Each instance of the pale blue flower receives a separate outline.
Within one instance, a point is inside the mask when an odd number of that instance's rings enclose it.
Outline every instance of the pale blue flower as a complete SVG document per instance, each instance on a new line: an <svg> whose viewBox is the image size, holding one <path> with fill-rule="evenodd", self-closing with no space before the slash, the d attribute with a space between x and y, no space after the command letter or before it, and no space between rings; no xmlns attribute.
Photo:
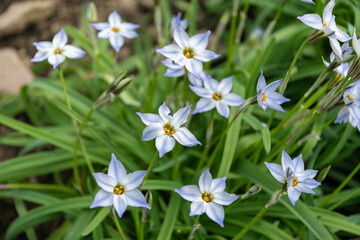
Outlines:
<svg viewBox="0 0 360 240"><path fill-rule="evenodd" d="M351 38L349 35L337 27L335 21L335 16L331 14L335 5L335 0L330 0L323 11L323 15L322 19L318 14L306 14L297 18L302 22L307 25L318 30L322 30L328 37L330 41L331 46L336 55L341 59L341 49L340 45L338 41L345 42L350 40Z"/></svg>
<svg viewBox="0 0 360 240"><path fill-rule="evenodd" d="M334 122L335 124L342 123L347 123L349 122L355 129L357 126L359 133L360 131L360 123L357 117L354 113L356 111L356 108L354 112L354 107L357 107L353 105L351 106L353 107L346 106L342 107L339 111L337 117L337 118ZM359 109L357 110L358 112L359 110Z"/></svg>
<svg viewBox="0 0 360 240"><path fill-rule="evenodd" d="M233 76L223 79L220 83L214 79L210 77L206 77L204 80L204 87L190 86L190 89L199 96L202 98L197 102L196 107L192 114L194 114L211 110L216 108L219 114L228 119L230 112L229 106L237 106L241 105L244 101L244 99L238 95L230 92L233 86Z"/></svg>
<svg viewBox="0 0 360 240"><path fill-rule="evenodd" d="M108 173L106 174L100 172L96 173L92 173L97 183L101 188L101 189L96 195L92 204L89 208L111 206L113 205L119 217L121 218L127 207L127 206L140 207L151 209L151 205L147 204L144 195L136 188L141 184L145 175L147 171L136 171L132 173L128 174L125 169L121 162L118 160L114 154L112 154L112 158L108 169Z"/></svg>
<svg viewBox="0 0 360 240"><path fill-rule="evenodd" d="M109 38L110 44L114 49L117 53L123 45L124 43L124 38L126 38L131 39L136 37L139 35L133 30L138 29L139 25L126 22L122 22L122 20L120 16L117 12L118 11L114 11L109 15L108 20L108 22L93 23L91 24L95 29L100 31L98 34L98 38Z"/></svg>
<svg viewBox="0 0 360 240"><path fill-rule="evenodd" d="M330 63L324 60L323 56L322 58L324 63L327 68L330 64L332 62L336 60L337 62L341 63L339 66L334 69L339 75L345 78L347 75L349 70L349 66L348 62L343 62L351 57L352 57L353 48L349 47L349 42L345 42L341 47L342 55L342 61L337 59L335 54L333 51L330 55Z"/></svg>
<svg viewBox="0 0 360 240"><path fill-rule="evenodd" d="M31 62L41 62L48 58L48 62L53 65L54 70L58 66L64 61L66 57L68 58L75 59L82 58L86 52L79 48L71 45L67 45L68 37L64 29L61 29L53 38L52 42L49 41L35 42L33 44L38 51L35 55L31 60Z"/></svg>
<svg viewBox="0 0 360 240"><path fill-rule="evenodd" d="M156 148L159 152L159 157L162 157L165 153L169 152L174 148L175 144L175 140L181 144L185 146L190 147L194 146L198 144L201 145L201 144L191 132L185 127L180 127L187 121L190 111L191 105L180 109L172 116L169 115L170 111L165 102L158 108L159 115L155 114L147 113L141 113L137 112L137 115L142 119L143 123L147 125L143 132L142 141L148 141L156 138L155 143Z"/></svg>
<svg viewBox="0 0 360 240"><path fill-rule="evenodd" d="M268 107L275 109L275 110L284 112L284 111L280 105L285 102L287 102L291 100L287 98L286 98L282 95L279 93L275 92L275 91L279 86L282 80L282 79L273 82L266 86L266 82L262 71L261 74L259 78L258 77L257 90L257 100L260 107L264 110Z"/></svg>
<svg viewBox="0 0 360 240"><path fill-rule="evenodd" d="M234 194L230 194L224 191L226 186L226 177L212 179L212 175L210 173L208 168L200 177L199 182L199 187L195 185L187 185L179 189L174 190L183 198L188 201L192 201L191 205L190 216L199 215L206 213L210 219L217 223L222 227L224 227L223 220L224 222L224 210L222 205L230 205L239 198Z"/></svg>
<svg viewBox="0 0 360 240"><path fill-rule="evenodd" d="M177 27L179 27L183 29L184 31L187 27L187 23L188 21L187 19L183 19L182 21L181 17L182 19L182 15L183 14L179 13L177 15L172 17L171 24L171 31L174 32Z"/></svg>
<svg viewBox="0 0 360 240"><path fill-rule="evenodd" d="M197 76L189 72L188 75L189 80L192 85L199 87L203 87L204 83L204 80L210 78L214 80L211 76L206 73L207 72L202 71L201 73L197 75Z"/></svg>
<svg viewBox="0 0 360 240"><path fill-rule="evenodd" d="M185 69L184 67L177 64L173 61L170 59L168 58L162 61L162 62L167 68L166 73L165 71L164 76L169 77L179 77L184 75L185 73Z"/></svg>
<svg viewBox="0 0 360 240"><path fill-rule="evenodd" d="M155 50L159 53L170 59L176 64L182 67L184 66L190 72L196 75L198 75L202 72L203 68L203 62L207 62L214 59L219 57L220 55L206 49L208 42L208 37L210 34L210 30L203 34L198 34L193 36L189 38L188 34L181 28L177 27L174 32L174 39L176 44L167 45L160 49Z"/></svg>
<svg viewBox="0 0 360 240"><path fill-rule="evenodd" d="M302 192L310 194L316 194L312 189L317 187L321 184L314 179L318 171L310 169L306 170L304 168L304 163L301 154L297 157L292 160L288 154L284 151L282 151L281 165L273 163L265 163L270 172L276 180L285 185L286 185L288 197L294 206L296 202L299 198L301 193Z"/></svg>

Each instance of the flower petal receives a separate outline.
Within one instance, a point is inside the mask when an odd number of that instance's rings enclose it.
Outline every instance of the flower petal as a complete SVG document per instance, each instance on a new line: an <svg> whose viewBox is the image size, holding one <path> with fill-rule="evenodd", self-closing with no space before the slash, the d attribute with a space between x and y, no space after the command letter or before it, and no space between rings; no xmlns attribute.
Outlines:
<svg viewBox="0 0 360 240"><path fill-rule="evenodd" d="M215 52L205 49L204 50L196 52L195 51L194 58L195 58L203 62L208 62L212 60L220 57L221 56L220 54L216 54Z"/></svg>
<svg viewBox="0 0 360 240"><path fill-rule="evenodd" d="M112 35L109 37L110 43L110 44L114 49L117 53L123 45L124 43L124 38L120 35Z"/></svg>
<svg viewBox="0 0 360 240"><path fill-rule="evenodd" d="M296 17L305 24L313 28L320 30L322 30L323 24L322 25L322 20L320 16L316 14L306 14L300 17Z"/></svg>
<svg viewBox="0 0 360 240"><path fill-rule="evenodd" d="M210 193L212 181L212 176L208 169L206 169L204 173L200 176L199 180L199 184L200 192L203 193Z"/></svg>
<svg viewBox="0 0 360 240"><path fill-rule="evenodd" d="M354 30L352 38L352 46L358 57L359 55L360 57L360 45L358 39L357 41L357 37L356 30Z"/></svg>
<svg viewBox="0 0 360 240"><path fill-rule="evenodd" d="M125 192L128 191L135 189L138 186L142 183L143 179L146 174L147 171L146 170L144 171L136 171L132 173L129 174L123 178L122 179L120 183L121 184L124 186Z"/></svg>
<svg viewBox="0 0 360 240"><path fill-rule="evenodd" d="M223 191L221 192L212 193L213 199L212 201L215 203L222 205L226 205L227 206L231 204L239 198L239 197L234 194L230 194L226 192Z"/></svg>
<svg viewBox="0 0 360 240"><path fill-rule="evenodd" d="M221 177L223 178L217 178L212 180L210 191L212 195L213 194L217 192L223 192L225 189L226 185L225 180L226 182L226 177Z"/></svg>
<svg viewBox="0 0 360 240"><path fill-rule="evenodd" d="M189 85L190 89L196 94L201 97L206 98L212 98L212 92L210 91L206 88L194 86ZM195 76L194 74L193 76Z"/></svg>
<svg viewBox="0 0 360 240"><path fill-rule="evenodd" d="M58 66L65 60L65 56L61 54L53 54L48 57L48 62L52 65L53 65L54 70L57 66Z"/></svg>
<svg viewBox="0 0 360 240"><path fill-rule="evenodd" d="M78 59L83 57L86 53L86 52L79 48L71 45L66 45L63 50L63 54L67 57L73 59Z"/></svg>
<svg viewBox="0 0 360 240"><path fill-rule="evenodd" d="M221 93L222 96L224 96L230 93L231 90L233 86L233 76L229 76L231 77L225 78L219 83L219 84L217 88L217 91Z"/></svg>
<svg viewBox="0 0 360 240"><path fill-rule="evenodd" d="M40 42L34 42L33 44L39 52L40 51L51 51L53 48L52 42L48 41L42 41Z"/></svg>
<svg viewBox="0 0 360 240"><path fill-rule="evenodd" d="M335 0L330 0L328 4L326 6L323 12L323 22L328 24L331 20L332 16L332 12L335 5Z"/></svg>
<svg viewBox="0 0 360 240"><path fill-rule="evenodd" d="M48 57L50 53L51 52L43 51L38 51L35 55L31 60L31 62L39 62L43 61L48 58Z"/></svg>
<svg viewBox="0 0 360 240"><path fill-rule="evenodd" d="M342 52L340 44L336 38L329 37L330 44L333 51L337 57L341 60L342 60Z"/></svg>
<svg viewBox="0 0 360 240"><path fill-rule="evenodd" d="M304 172L304 162L302 158L302 154L300 154L300 155L292 160L294 166L294 170L296 173L300 172Z"/></svg>
<svg viewBox="0 0 360 240"><path fill-rule="evenodd" d="M178 111L174 113L173 118L171 123L174 128L176 129L178 128L186 122L188 118L188 116L190 112L191 105L188 106L180 109Z"/></svg>
<svg viewBox="0 0 360 240"><path fill-rule="evenodd" d="M207 47L208 43L208 38L211 32L212 31L207 31L207 32L202 34L198 34L193 36L189 39L189 45L195 52L204 50Z"/></svg>
<svg viewBox="0 0 360 240"><path fill-rule="evenodd" d="M167 115L170 113L170 109L166 106L165 102L159 107L158 112L164 124L168 122L171 122L172 119L171 116Z"/></svg>
<svg viewBox="0 0 360 240"><path fill-rule="evenodd" d="M267 98L264 102L263 100L262 102L269 107L274 109L278 111L284 112L283 108L281 107L279 103L278 103L272 99L271 98Z"/></svg>
<svg viewBox="0 0 360 240"><path fill-rule="evenodd" d="M108 175L117 181L117 183L120 183L123 178L127 176L127 174L126 170L123 165L116 157L114 153L112 153L111 160L108 170Z"/></svg>
<svg viewBox="0 0 360 240"><path fill-rule="evenodd" d="M177 44L181 49L185 49L186 47L190 47L189 44L189 37L187 33L180 27L177 27L174 32L173 35L174 39Z"/></svg>
<svg viewBox="0 0 360 240"><path fill-rule="evenodd" d="M124 194L123 194L127 204L130 206L135 207L144 207L150 209L151 209L151 206L148 204L147 203L145 198L143 194L137 189L134 189L130 191L125 191Z"/></svg>
<svg viewBox="0 0 360 240"><path fill-rule="evenodd" d="M187 185L185 186L184 186L180 189L175 189L174 191L180 195L183 198L188 201L201 201L201 195L202 195L198 186L194 185Z"/></svg>
<svg viewBox="0 0 360 240"><path fill-rule="evenodd" d="M311 194L315 194L315 193L312 189L308 187L304 184L300 182L298 182L298 183L295 187L296 190L306 193Z"/></svg>
<svg viewBox="0 0 360 240"><path fill-rule="evenodd" d="M102 189L98 191L98 192L95 196L94 200L90 207L91 208L97 207L101 207L112 206L113 204L113 193L108 192Z"/></svg>
<svg viewBox="0 0 360 240"><path fill-rule="evenodd" d="M169 77L179 77L184 75L185 74L185 70L181 68L179 69L174 69L168 68L164 74L164 76Z"/></svg>
<svg viewBox="0 0 360 240"><path fill-rule="evenodd" d="M177 129L173 135L172 135L178 143L179 142L181 145L185 146L190 147L194 146L198 144L201 145L201 144L191 132L186 128L184 127L180 127L182 128Z"/></svg>
<svg viewBox="0 0 360 240"><path fill-rule="evenodd" d="M343 123L341 122L345 123L348 122L349 112L349 111L348 107L345 106L341 108L337 116L337 119L333 122L337 124L338 123Z"/></svg>
<svg viewBox="0 0 360 240"><path fill-rule="evenodd" d="M275 91L279 86L281 83L282 79L275 81L266 86L265 91L265 93L271 92L275 92Z"/></svg>
<svg viewBox="0 0 360 240"><path fill-rule="evenodd" d="M68 40L68 37L64 29L62 28L53 38L52 43L54 47L59 47L61 48L65 46Z"/></svg>
<svg viewBox="0 0 360 240"><path fill-rule="evenodd" d="M317 180L312 179L308 178L310 179L306 179L302 181L301 182L301 183L309 188L315 188L319 186L320 184L321 186L321 183L316 181Z"/></svg>
<svg viewBox="0 0 360 240"><path fill-rule="evenodd" d="M211 77L209 76L205 78L204 79L204 84L205 88L206 88L213 91L214 93L217 89L219 84L220 83Z"/></svg>
<svg viewBox="0 0 360 240"><path fill-rule="evenodd" d="M120 25L120 32L121 30L132 31L139 28L140 26L141 25L126 22L122 22Z"/></svg>
<svg viewBox="0 0 360 240"><path fill-rule="evenodd" d="M154 123L149 125L144 129L142 137L142 141L148 141L165 134L163 126L161 123Z"/></svg>
<svg viewBox="0 0 360 240"><path fill-rule="evenodd" d="M239 106L245 102L245 100L240 96L234 93L230 93L226 95L221 99L228 105L231 106Z"/></svg>
<svg viewBox="0 0 360 240"><path fill-rule="evenodd" d="M291 158L283 149L281 161L283 170L284 176L287 176L288 170L288 169L293 172L294 170L294 166Z"/></svg>
<svg viewBox="0 0 360 240"><path fill-rule="evenodd" d="M208 111L214 108L215 108L215 101L211 98L202 98L197 102L195 110L191 113L194 115L194 114Z"/></svg>
<svg viewBox="0 0 360 240"><path fill-rule="evenodd" d="M177 64L172 60L168 58L167 58L161 62L167 67L173 69L183 69L183 67Z"/></svg>
<svg viewBox="0 0 360 240"><path fill-rule="evenodd" d="M111 36L112 32L113 31L109 28L102 30L98 33L97 37L101 39L108 38Z"/></svg>
<svg viewBox="0 0 360 240"><path fill-rule="evenodd" d="M265 164L274 178L281 183L284 183L285 181L285 177L282 166L278 164L273 163L269 163L265 162Z"/></svg>
<svg viewBox="0 0 360 240"><path fill-rule="evenodd" d="M109 15L108 20L108 21L111 27L118 27L121 23L121 18L117 11L115 10Z"/></svg>
<svg viewBox="0 0 360 240"><path fill-rule="evenodd" d="M182 51L180 47L178 45L174 44L169 44L160 49L157 49L156 52L161 54L168 58L170 58L172 60L178 59L180 54L181 55L182 55Z"/></svg>
<svg viewBox="0 0 360 240"><path fill-rule="evenodd" d="M202 200L198 201L196 201L192 202L191 207L190 213L189 216L191 216L200 215L204 213L207 206L205 202Z"/></svg>
<svg viewBox="0 0 360 240"><path fill-rule="evenodd" d="M217 223L222 227L224 227L223 221L224 219L224 210L222 206L214 202L212 202L208 204L205 211L209 218L216 222Z"/></svg>
<svg viewBox="0 0 360 240"><path fill-rule="evenodd" d="M226 118L228 118L230 113L230 110L228 105L223 101L215 101L215 105L217 110L219 114Z"/></svg>
<svg viewBox="0 0 360 240"><path fill-rule="evenodd" d="M261 71L261 74L258 79L257 86L257 92L260 92L258 91L262 90L264 91L266 87L266 83L265 79L263 75L263 71Z"/></svg>
<svg viewBox="0 0 360 240"><path fill-rule="evenodd" d="M191 84L197 87L200 87L200 89L203 85L203 81L201 77L201 75L205 72L203 72L198 75L200 76L198 77L193 74L189 72L188 74L188 78Z"/></svg>
<svg viewBox="0 0 360 240"><path fill-rule="evenodd" d="M98 23L91 23L91 26L95 28L95 29L100 31L104 30L108 28L110 29L110 26L108 22L100 22Z"/></svg>
<svg viewBox="0 0 360 240"><path fill-rule="evenodd" d="M189 59L185 62L185 66L188 71L198 76L203 70L203 66L202 62L199 61L199 60L192 58L194 59Z"/></svg>
<svg viewBox="0 0 360 240"><path fill-rule="evenodd" d="M103 173L97 172L98 173L93 173L93 175L98 185L99 186L104 190L108 192L113 192L114 188L117 184L116 179L115 179L108 175Z"/></svg>
<svg viewBox="0 0 360 240"><path fill-rule="evenodd" d="M144 113L136 112L136 113L141 119L144 124L149 125L153 123L161 123L162 121L161 117L159 115L150 113Z"/></svg>
<svg viewBox="0 0 360 240"><path fill-rule="evenodd" d="M113 194L113 204L116 211L119 217L121 218L127 208L128 204L126 203L125 198L121 195L119 195Z"/></svg>
<svg viewBox="0 0 360 240"><path fill-rule="evenodd" d="M124 37L129 38L127 39L132 39L138 36L138 34L134 31L128 30L120 28L120 29L119 33Z"/></svg>
<svg viewBox="0 0 360 240"><path fill-rule="evenodd" d="M288 187L287 190L288 196L293 205L295 206L296 201L299 199L301 192L297 190L293 187Z"/></svg>
<svg viewBox="0 0 360 240"><path fill-rule="evenodd" d="M156 147L159 152L159 157L161 158L165 153L169 152L173 149L175 145L175 139L167 135L162 135L164 136L157 137L155 141L155 143Z"/></svg>

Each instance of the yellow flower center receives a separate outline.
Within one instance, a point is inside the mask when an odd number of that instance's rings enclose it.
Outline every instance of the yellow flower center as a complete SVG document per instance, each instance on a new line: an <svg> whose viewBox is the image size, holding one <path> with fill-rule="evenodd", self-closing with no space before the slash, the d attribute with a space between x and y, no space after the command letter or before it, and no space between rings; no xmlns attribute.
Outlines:
<svg viewBox="0 0 360 240"><path fill-rule="evenodd" d="M54 52L55 56L57 54L62 54L63 51L59 48L57 48Z"/></svg>
<svg viewBox="0 0 360 240"><path fill-rule="evenodd" d="M325 23L324 22L323 27L329 26Z"/></svg>
<svg viewBox="0 0 360 240"><path fill-rule="evenodd" d="M115 27L113 27L112 30L113 32L118 33L119 32L119 28Z"/></svg>
<svg viewBox="0 0 360 240"><path fill-rule="evenodd" d="M293 177L293 185L292 186L294 187L298 184L297 177Z"/></svg>
<svg viewBox="0 0 360 240"><path fill-rule="evenodd" d="M193 50L189 49L190 48L185 48L185 51L184 49L183 54L186 56L184 57L191 58L195 55L194 54Z"/></svg>
<svg viewBox="0 0 360 240"><path fill-rule="evenodd" d="M222 98L220 93L214 93L212 96L215 101L218 101L222 99Z"/></svg>
<svg viewBox="0 0 360 240"><path fill-rule="evenodd" d="M164 127L164 131L166 135L171 135L175 133L175 131L174 131L172 126L171 128L171 123L169 122L167 122Z"/></svg>
<svg viewBox="0 0 360 240"><path fill-rule="evenodd" d="M263 93L262 96L262 100L260 101L265 101L267 98L265 93Z"/></svg>
<svg viewBox="0 0 360 240"><path fill-rule="evenodd" d="M211 194L205 193L203 194L202 195L202 199L206 202L211 202L213 200L213 196Z"/></svg>
<svg viewBox="0 0 360 240"><path fill-rule="evenodd" d="M346 98L347 97L350 101L353 101L353 98L349 95L351 94L347 94Z"/></svg>
<svg viewBox="0 0 360 240"><path fill-rule="evenodd" d="M118 195L122 195L124 192L124 187L121 185L117 185L115 186L113 192L114 190L114 194Z"/></svg>

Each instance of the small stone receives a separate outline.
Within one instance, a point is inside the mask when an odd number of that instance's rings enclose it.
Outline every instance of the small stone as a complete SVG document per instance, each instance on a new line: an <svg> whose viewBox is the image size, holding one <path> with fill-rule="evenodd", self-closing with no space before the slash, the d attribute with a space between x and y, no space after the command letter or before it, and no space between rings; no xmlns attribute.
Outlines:
<svg viewBox="0 0 360 240"><path fill-rule="evenodd" d="M29 25L43 20L47 18L53 14L56 8L56 0L45 0L43 1L28 1L16 2L12 4L4 13L0 15L0 38L13 34L20 33Z"/></svg>
<svg viewBox="0 0 360 240"><path fill-rule="evenodd" d="M4 48L0 50L0 93L19 93L21 86L31 81L34 77L30 69L21 59L15 50L11 48Z"/></svg>

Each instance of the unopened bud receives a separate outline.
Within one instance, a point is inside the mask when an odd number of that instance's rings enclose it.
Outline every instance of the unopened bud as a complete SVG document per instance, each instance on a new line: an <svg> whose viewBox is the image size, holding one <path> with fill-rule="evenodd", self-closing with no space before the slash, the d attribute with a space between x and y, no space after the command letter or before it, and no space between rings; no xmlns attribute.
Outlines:
<svg viewBox="0 0 360 240"><path fill-rule="evenodd" d="M94 23L92 22L97 22L98 20L97 14L97 10L95 4L93 2L89 2L91 3L88 3L86 11L86 16L89 22Z"/></svg>
<svg viewBox="0 0 360 240"><path fill-rule="evenodd" d="M324 37L326 37L326 35L324 31L320 30L315 30L314 32L310 34L307 38L308 42L311 43L316 41Z"/></svg>
<svg viewBox="0 0 360 240"><path fill-rule="evenodd" d="M281 197L286 194L283 190L279 190L275 192L274 192L267 204L266 203L265 208L267 208L267 209L272 207L273 206L278 203Z"/></svg>
<svg viewBox="0 0 360 240"><path fill-rule="evenodd" d="M147 203L151 206L152 206L153 200L152 194L150 189L149 191L148 189L148 191L145 196L145 199ZM142 208L142 222L145 222L147 218L150 211L150 209L146 208Z"/></svg>
<svg viewBox="0 0 360 240"><path fill-rule="evenodd" d="M194 235L197 229L198 230L200 228L200 224L195 224L197 225L193 225L190 231L189 235L189 239L193 239L194 237Z"/></svg>
<svg viewBox="0 0 360 240"><path fill-rule="evenodd" d="M317 175L316 179L318 182L322 182L326 177L331 168L331 165L328 166L324 169Z"/></svg>
<svg viewBox="0 0 360 240"><path fill-rule="evenodd" d="M240 197L243 200L248 198L259 193L261 190L261 186L259 185L253 185L247 192Z"/></svg>
<svg viewBox="0 0 360 240"><path fill-rule="evenodd" d="M344 77L339 74L336 72L328 84L328 89L331 89L335 87L335 86L339 86L337 85L344 80Z"/></svg>
<svg viewBox="0 0 360 240"><path fill-rule="evenodd" d="M350 76L354 79L358 79L354 77L357 77L360 73L360 58L358 55L354 60L352 64L349 69L348 74L348 76Z"/></svg>
<svg viewBox="0 0 360 240"><path fill-rule="evenodd" d="M110 212L113 218L117 217L116 216L115 210L113 206L110 206Z"/></svg>

